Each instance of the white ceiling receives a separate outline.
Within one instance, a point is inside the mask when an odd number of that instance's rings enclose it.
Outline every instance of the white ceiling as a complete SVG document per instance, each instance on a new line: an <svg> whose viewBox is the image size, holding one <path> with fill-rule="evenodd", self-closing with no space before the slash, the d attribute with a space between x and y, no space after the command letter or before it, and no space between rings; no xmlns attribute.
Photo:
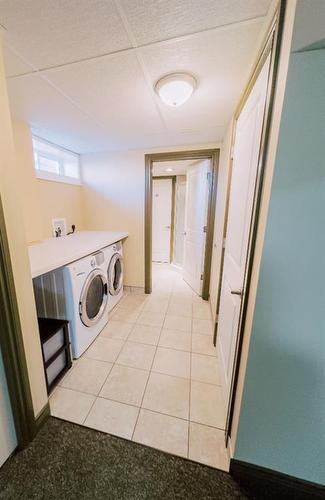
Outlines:
<svg viewBox="0 0 325 500"><path fill-rule="evenodd" d="M0 0L0 22L4 27L4 51L10 101L13 115L29 123L38 135L80 153L110 150L140 149L216 142L222 140L225 130L247 78L256 42L271 0L90 0ZM171 108L160 102L153 89L155 82L164 74L177 71L188 71L198 79L199 85L191 99L180 108Z"/></svg>

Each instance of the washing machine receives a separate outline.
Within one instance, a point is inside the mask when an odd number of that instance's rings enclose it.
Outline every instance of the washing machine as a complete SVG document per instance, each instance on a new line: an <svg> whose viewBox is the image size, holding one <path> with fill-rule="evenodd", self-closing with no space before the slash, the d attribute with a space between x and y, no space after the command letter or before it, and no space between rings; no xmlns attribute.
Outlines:
<svg viewBox="0 0 325 500"><path fill-rule="evenodd" d="M106 269L108 288L108 311L111 311L118 303L122 299L123 295L123 280L124 268L123 257L122 242L118 242L104 249L105 259L107 267Z"/></svg>
<svg viewBox="0 0 325 500"><path fill-rule="evenodd" d="M83 258L63 268L63 274L66 317L69 321L70 329L70 337L73 356L75 359L80 357L102 330L108 321L108 303L109 295L108 291L107 264L104 251L100 251Z"/></svg>

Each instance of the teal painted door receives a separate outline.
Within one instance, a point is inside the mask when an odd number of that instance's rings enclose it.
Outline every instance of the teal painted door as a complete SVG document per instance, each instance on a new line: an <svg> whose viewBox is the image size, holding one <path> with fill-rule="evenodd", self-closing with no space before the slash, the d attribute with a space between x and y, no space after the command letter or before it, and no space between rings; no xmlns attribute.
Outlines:
<svg viewBox="0 0 325 500"><path fill-rule="evenodd" d="M5 374L1 350L0 351L0 466L4 463L14 450L17 446L17 442L13 418L9 396L6 377Z"/></svg>

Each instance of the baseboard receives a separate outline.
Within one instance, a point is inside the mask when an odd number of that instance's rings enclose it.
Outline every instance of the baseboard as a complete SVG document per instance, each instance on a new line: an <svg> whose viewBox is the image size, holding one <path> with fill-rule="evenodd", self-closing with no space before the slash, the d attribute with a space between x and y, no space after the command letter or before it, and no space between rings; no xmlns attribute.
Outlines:
<svg viewBox="0 0 325 500"><path fill-rule="evenodd" d="M307 481L269 469L245 462L233 459L230 460L230 473L235 480L246 490L250 499L255 500L267 500L271 499L284 500L306 500L325 499L325 487L321 485Z"/></svg>
<svg viewBox="0 0 325 500"><path fill-rule="evenodd" d="M145 294L144 287L132 286L124 285L124 291L131 294Z"/></svg>
<svg viewBox="0 0 325 500"><path fill-rule="evenodd" d="M34 431L34 436L36 436L36 435L43 426L47 420L50 416L50 407L48 401L35 420Z"/></svg>

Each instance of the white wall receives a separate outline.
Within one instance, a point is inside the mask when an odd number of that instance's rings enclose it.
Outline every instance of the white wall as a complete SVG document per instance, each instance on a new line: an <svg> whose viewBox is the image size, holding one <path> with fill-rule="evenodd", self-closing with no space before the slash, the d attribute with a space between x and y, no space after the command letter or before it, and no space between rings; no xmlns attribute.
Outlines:
<svg viewBox="0 0 325 500"><path fill-rule="evenodd" d="M84 203L85 225L86 229L129 231L129 236L124 245L125 265L125 285L130 286L144 286L144 217L145 173L144 154L193 149L204 149L217 148L218 144L194 145L190 148L186 147L176 147L168 149L132 151L124 152L91 154L82 156L82 173L84 189Z"/></svg>

